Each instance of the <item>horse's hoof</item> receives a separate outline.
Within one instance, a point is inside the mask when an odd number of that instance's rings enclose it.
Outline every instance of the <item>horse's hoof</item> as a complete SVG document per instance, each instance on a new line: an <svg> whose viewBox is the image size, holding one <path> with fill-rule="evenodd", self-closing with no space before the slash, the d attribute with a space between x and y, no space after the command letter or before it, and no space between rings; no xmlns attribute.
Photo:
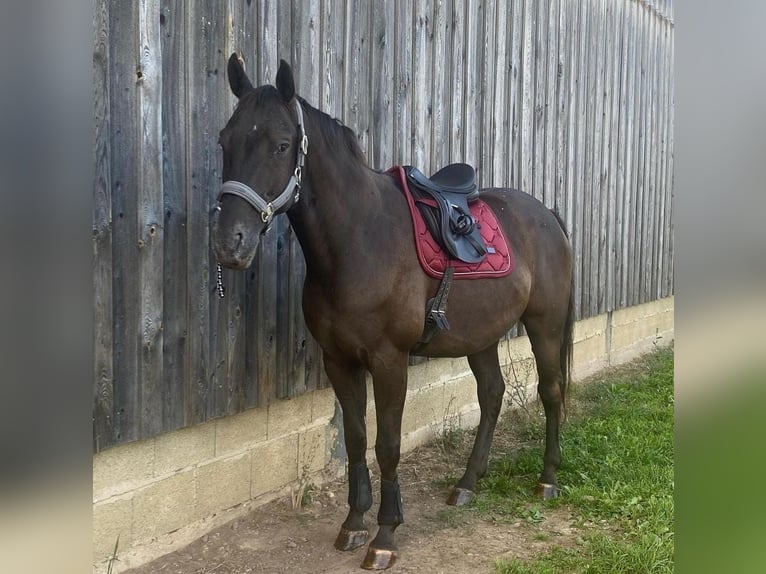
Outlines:
<svg viewBox="0 0 766 574"><path fill-rule="evenodd" d="M473 491L457 487L454 487L449 496L447 500L448 505L458 506L462 506L467 504L471 502L476 494Z"/></svg>
<svg viewBox="0 0 766 574"><path fill-rule="evenodd" d="M394 550L378 549L370 547L364 560L361 566L362 568L370 570L384 570L394 565L398 557L398 552Z"/></svg>
<svg viewBox="0 0 766 574"><path fill-rule="evenodd" d="M335 548L342 551L347 551L355 549L366 544L368 539L369 534L367 530L350 531L342 527L334 544Z"/></svg>
<svg viewBox="0 0 766 574"><path fill-rule="evenodd" d="M543 483L538 483L536 488L535 493L543 498L543 500L550 500L558 497L559 493L558 485L553 484Z"/></svg>

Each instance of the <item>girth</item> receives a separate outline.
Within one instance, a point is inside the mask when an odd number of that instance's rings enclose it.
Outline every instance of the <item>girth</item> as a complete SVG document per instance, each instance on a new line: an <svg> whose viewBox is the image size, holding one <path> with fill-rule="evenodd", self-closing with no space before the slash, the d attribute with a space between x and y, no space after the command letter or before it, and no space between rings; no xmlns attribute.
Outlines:
<svg viewBox="0 0 766 574"><path fill-rule="evenodd" d="M478 263L486 257L487 250L476 221L470 211L468 204L479 197L474 167L463 163L446 165L429 179L415 167L404 166L410 190L431 234L454 258L469 263Z"/></svg>

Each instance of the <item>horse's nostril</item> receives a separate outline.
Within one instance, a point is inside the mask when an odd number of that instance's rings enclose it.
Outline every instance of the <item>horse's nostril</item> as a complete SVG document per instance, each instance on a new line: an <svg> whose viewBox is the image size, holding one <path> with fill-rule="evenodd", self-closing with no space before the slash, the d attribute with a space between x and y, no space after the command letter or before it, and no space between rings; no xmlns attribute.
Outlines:
<svg viewBox="0 0 766 574"><path fill-rule="evenodd" d="M237 232L239 233L236 233L237 243L237 247L241 246L242 245L244 236L243 235L241 232Z"/></svg>

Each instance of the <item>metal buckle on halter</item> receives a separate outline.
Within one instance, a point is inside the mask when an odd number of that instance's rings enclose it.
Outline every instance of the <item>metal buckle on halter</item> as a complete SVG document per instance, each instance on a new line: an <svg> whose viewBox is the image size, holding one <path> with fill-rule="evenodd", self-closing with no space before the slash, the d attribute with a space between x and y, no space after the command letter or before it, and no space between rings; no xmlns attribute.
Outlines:
<svg viewBox="0 0 766 574"><path fill-rule="evenodd" d="M264 224L268 224L272 218L273 216L273 211L272 204L268 203L265 210L261 212L261 218Z"/></svg>
<svg viewBox="0 0 766 574"><path fill-rule="evenodd" d="M307 156L308 150L308 141L307 134L303 133L300 145L300 149L303 154ZM301 125L301 130L303 129Z"/></svg>

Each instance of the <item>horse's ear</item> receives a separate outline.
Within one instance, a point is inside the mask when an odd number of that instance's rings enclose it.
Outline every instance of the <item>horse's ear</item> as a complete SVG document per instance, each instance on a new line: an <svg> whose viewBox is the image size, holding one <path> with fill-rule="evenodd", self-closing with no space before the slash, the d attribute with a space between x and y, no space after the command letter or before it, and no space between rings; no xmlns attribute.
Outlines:
<svg viewBox="0 0 766 574"><path fill-rule="evenodd" d="M292 70L285 60L281 60L279 69L278 70L276 78L276 87L283 100L288 103L292 100L295 95L295 85Z"/></svg>
<svg viewBox="0 0 766 574"><path fill-rule="evenodd" d="M232 53L228 61L227 70L230 88L235 96L239 99L246 92L253 89L252 83L245 72L239 57L237 53Z"/></svg>

